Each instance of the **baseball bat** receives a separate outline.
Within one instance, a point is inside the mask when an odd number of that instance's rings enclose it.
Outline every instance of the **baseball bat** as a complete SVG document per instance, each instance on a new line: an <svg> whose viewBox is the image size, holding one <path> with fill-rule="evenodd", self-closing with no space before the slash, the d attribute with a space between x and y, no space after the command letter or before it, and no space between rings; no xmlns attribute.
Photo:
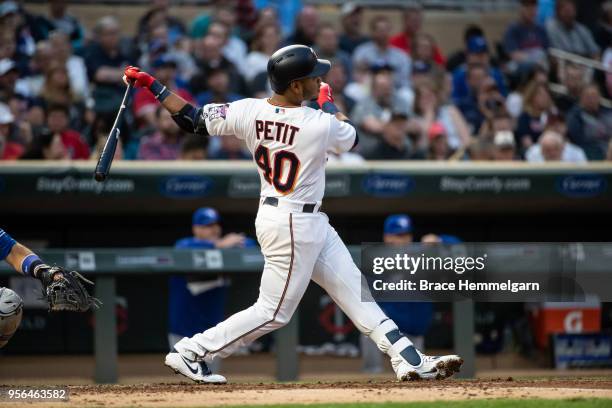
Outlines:
<svg viewBox="0 0 612 408"><path fill-rule="evenodd" d="M112 128L110 131L99 159L95 171L94 177L96 181L103 182L107 177L109 173L111 165L115 155L116 148L120 134L119 125L122 119L126 106L129 93L133 85L128 84Z"/></svg>

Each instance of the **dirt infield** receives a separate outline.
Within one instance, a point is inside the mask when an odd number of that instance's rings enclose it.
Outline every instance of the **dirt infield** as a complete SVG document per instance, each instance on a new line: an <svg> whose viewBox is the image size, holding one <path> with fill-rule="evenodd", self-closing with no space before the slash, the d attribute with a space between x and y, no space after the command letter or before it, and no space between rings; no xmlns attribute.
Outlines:
<svg viewBox="0 0 612 408"><path fill-rule="evenodd" d="M381 374L365 374L360 372L361 363L360 359L302 356L300 360L300 383L278 383L274 382L275 358L269 355L235 356L223 361L221 373L227 376L231 384L219 386L203 386L181 381L183 377L172 374L163 364L163 355L121 355L119 361L119 385L93 385L93 358L88 356L3 356L0 360L0 385L15 387L32 387L69 385L70 401L52 404L38 402L32 404L0 402L0 407L85 407L209 407L233 405L296 404L345 402L407 402L443 400L447 401L498 398L524 399L529 398L567 399L582 398L612 398L612 370L559 370L541 369L517 359L500 356L489 365L482 358L477 361L479 380L452 379L440 382L399 383L394 381L390 366Z"/></svg>
<svg viewBox="0 0 612 408"><path fill-rule="evenodd" d="M419 401L487 399L496 398L539 398L556 399L579 398L612 398L612 378L586 378L535 380L515 380L511 378L488 380L451 380L440 382L418 382L400 383L391 381L339 382L296 383L292 384L264 383L237 383L213 386L184 383L170 383L123 385L90 385L70 387L70 401L51 404L37 403L29 406L42 407L122 407L128 406L147 407L191 407L204 406L208 407L245 404L316 403L351 402L412 402ZM0 402L0 407L24 406L24 404L13 404Z"/></svg>

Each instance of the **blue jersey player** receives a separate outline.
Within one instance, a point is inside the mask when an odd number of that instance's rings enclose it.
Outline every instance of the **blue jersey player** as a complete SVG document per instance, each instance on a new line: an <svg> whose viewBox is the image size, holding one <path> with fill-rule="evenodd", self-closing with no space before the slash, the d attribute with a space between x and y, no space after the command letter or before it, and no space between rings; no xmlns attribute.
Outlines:
<svg viewBox="0 0 612 408"><path fill-rule="evenodd" d="M224 319L224 306L227 293L228 281L221 276L214 277L188 276L171 276L169 284L169 342L171 347L185 336L189 337L206 329L214 326ZM192 218L192 236L178 240L174 247L178 249L204 249L239 248L256 247L256 241L241 234L233 233L222 235L221 218L215 209L208 207L196 209Z"/></svg>

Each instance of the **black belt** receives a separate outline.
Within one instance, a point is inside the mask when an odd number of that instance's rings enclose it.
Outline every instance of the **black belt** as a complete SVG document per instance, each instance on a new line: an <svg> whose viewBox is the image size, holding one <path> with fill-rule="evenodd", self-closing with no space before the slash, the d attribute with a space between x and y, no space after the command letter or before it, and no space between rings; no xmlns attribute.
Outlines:
<svg viewBox="0 0 612 408"><path fill-rule="evenodd" d="M266 204L271 206L278 207L279 203L279 199L275 197L266 197L264 200L263 204ZM316 204L304 204L302 210L302 212L307 213L314 213L316 206Z"/></svg>

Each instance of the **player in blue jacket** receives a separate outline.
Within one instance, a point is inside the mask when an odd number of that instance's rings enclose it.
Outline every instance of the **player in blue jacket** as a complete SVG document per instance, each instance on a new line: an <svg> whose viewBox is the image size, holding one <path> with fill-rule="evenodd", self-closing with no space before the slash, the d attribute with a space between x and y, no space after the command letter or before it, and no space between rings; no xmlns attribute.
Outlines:
<svg viewBox="0 0 612 408"><path fill-rule="evenodd" d="M433 317L433 305L429 302L380 302L379 305L388 316L395 321L401 332L407 335L420 351L424 349L424 336L429 328ZM413 228L411 218L405 214L396 214L388 216L384 224L384 232L383 239L385 243L397 245L410 245L413 241Z"/></svg>
<svg viewBox="0 0 612 408"><path fill-rule="evenodd" d="M433 314L432 304L428 302L377 302L385 314L395 322L402 333L408 336L418 349L422 350L424 346L424 335L428 329L432 320ZM389 216L385 219L383 231L383 240L385 244L401 246L410 245L413 241L413 226L411 218L405 214L395 214ZM366 338L362 336L361 345L364 365L362 369L366 372L377 373L383 371L382 355L374 345Z"/></svg>
<svg viewBox="0 0 612 408"><path fill-rule="evenodd" d="M212 277L181 275L170 277L169 288L169 340L170 348L184 337L189 337L215 325L223 320L227 293L228 280L222 276ZM193 236L178 240L174 247L178 249L200 249L245 248L258 246L256 241L242 234L232 233L222 236L221 219L217 211L209 207L204 207L196 210L192 218L192 230Z"/></svg>

